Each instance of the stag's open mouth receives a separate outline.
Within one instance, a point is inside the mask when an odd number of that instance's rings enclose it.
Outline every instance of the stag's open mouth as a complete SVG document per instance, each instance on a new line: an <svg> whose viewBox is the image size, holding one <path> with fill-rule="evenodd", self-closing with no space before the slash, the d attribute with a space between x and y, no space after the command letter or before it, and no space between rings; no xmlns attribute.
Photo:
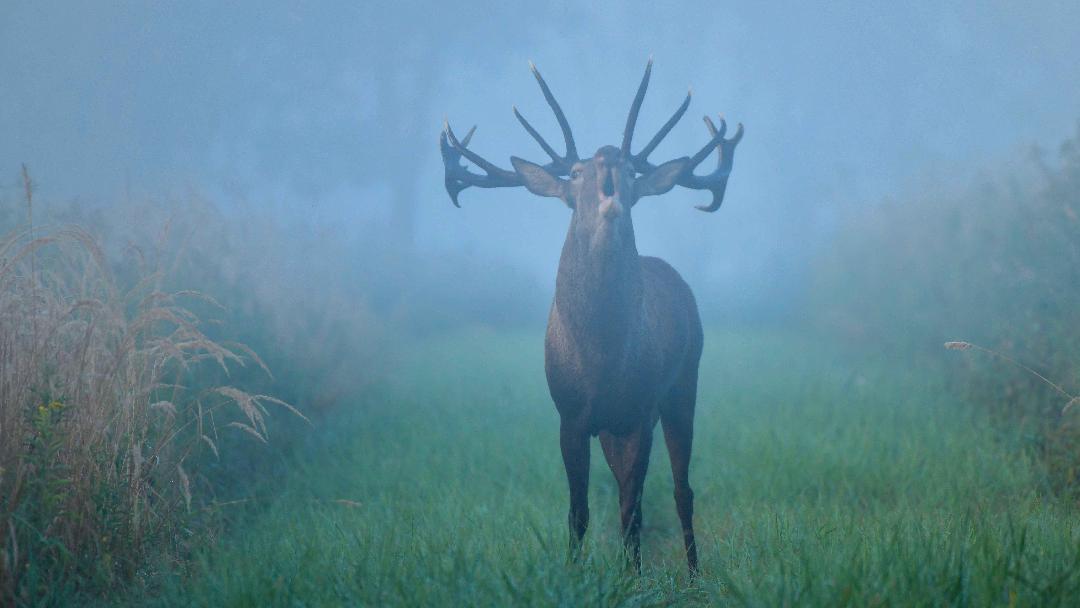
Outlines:
<svg viewBox="0 0 1080 608"><path fill-rule="evenodd" d="M622 210L616 191L615 184L614 169L610 169L604 168L600 184L600 191L598 196L599 202L599 210L602 217L608 220L612 220L620 215Z"/></svg>
<svg viewBox="0 0 1080 608"><path fill-rule="evenodd" d="M610 168L604 168L602 174L600 185L600 191L598 196L599 202L599 210L602 217L608 220L612 220L620 215L622 210L619 199L616 193L614 169Z"/></svg>
<svg viewBox="0 0 1080 608"><path fill-rule="evenodd" d="M603 196L608 197L614 196L615 192L613 173L614 169L609 169L604 171L601 191Z"/></svg>

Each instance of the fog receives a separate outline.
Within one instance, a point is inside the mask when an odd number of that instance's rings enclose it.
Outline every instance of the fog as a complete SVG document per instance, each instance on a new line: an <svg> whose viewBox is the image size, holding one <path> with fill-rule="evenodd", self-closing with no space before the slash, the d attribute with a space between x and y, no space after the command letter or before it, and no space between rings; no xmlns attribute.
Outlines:
<svg viewBox="0 0 1080 608"><path fill-rule="evenodd" d="M333 235L416 251L425 260L459 252L517 270L550 292L569 213L559 202L515 190L466 190L456 210L446 196L436 140L445 118L461 133L477 124L473 148L503 167L511 154L545 162L544 154L513 119L513 104L552 142L561 142L555 122L527 68L534 60L569 116L582 155L620 139L626 113L648 57L655 59L652 83L638 125L638 143L648 139L693 88L691 111L651 158L657 161L693 153L708 139L699 117L720 113L747 126L723 208L712 216L694 210L709 194L678 190L634 208L639 251L668 259L697 291L705 309L731 315L786 314L804 282L808 260L834 235L843 210L967 185L982 175L1024 162L1035 145L1052 148L1071 132L1080 112L1080 45L1075 44L1080 5L1043 2L1038 10L1005 2L907 7L856 3L808 7L666 2L451 5L435 2L220 6L217 2L73 4L13 1L0 10L0 182L4 200L17 199L19 165L26 162L34 176L39 200L107 208L111 201L143 197L167 201L200 195L234 212L276 218L300 235Z"/></svg>
<svg viewBox="0 0 1080 608"><path fill-rule="evenodd" d="M1080 2L883 3L553 2L241 2L150 0L96 2L0 1L0 605L801 605L1075 605L1080 583L1080 27ZM637 250L669 261L692 288L693 300L661 265L628 255L627 196L703 185L673 171L596 180L607 159L586 163L582 180L558 185L534 170L529 187L579 203L577 212L523 188L467 189L451 204L439 144L446 120L479 156L509 170L512 156L547 164L548 156L513 116L515 106L560 154L562 131L529 69L535 63L570 121L580 157L621 142L629 108L651 57L651 80L633 140L638 153L693 91L688 113L647 160L655 165L694 154L711 140L702 115L744 127L721 209L702 214L711 192L684 188L630 202ZM560 269L558 312L544 332ZM696 175L712 173L718 153L712 152Z"/></svg>

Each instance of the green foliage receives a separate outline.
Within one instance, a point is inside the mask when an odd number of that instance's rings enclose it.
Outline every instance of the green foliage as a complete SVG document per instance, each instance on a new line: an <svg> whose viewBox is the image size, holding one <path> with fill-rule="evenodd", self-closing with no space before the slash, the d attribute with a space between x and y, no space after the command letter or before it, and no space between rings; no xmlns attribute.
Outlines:
<svg viewBox="0 0 1080 608"><path fill-rule="evenodd" d="M963 196L925 194L921 199L883 203L855 214L841 229L833 249L820 261L810 307L827 335L845 337L868 348L893 354L900 365L931 358L954 369L952 384L984 406L988 414L1007 427L1020 426L1052 472L1055 485L1066 492L1080 489L1080 410L1062 415L1068 398L1022 368L972 350L962 355L943 351L940 345L947 340L968 340L1030 366L1075 396L1080 386L1080 132L1061 146L1059 162L1051 164L1034 157L1035 175L997 180Z"/></svg>
<svg viewBox="0 0 1080 608"><path fill-rule="evenodd" d="M259 359L243 345L216 343L203 332L204 321L184 303L202 297L194 292L169 292L161 288L164 272L159 266L131 274L130 283L116 279L117 268L89 233L77 227L35 227L0 235L0 589L0 605L58 602L108 593L146 569L145 556L162 552L176 557L193 520L192 481L186 471L204 452L219 456L217 444L229 425L265 441L269 406L292 407L269 396L248 393L216 382L221 376L205 371L215 365L221 375Z"/></svg>
<svg viewBox="0 0 1080 608"><path fill-rule="evenodd" d="M545 392L541 335L471 332L413 343L394 377L370 389L321 423L286 477L265 481L276 489L272 503L234 507L253 510L246 525L201 552L185 575L157 580L129 599L133 604L258 606L293 605L533 605L538 606L775 605L1068 605L1080 591L1080 517L1072 505L1041 492L1046 480L1017 437L1002 438L982 413L951 396L939 369L897 369L885 359L845 353L787 333L712 334L707 336L692 471L703 574L688 581L663 442L656 444L645 493L642 577L629 575L619 552L617 487L595 447L590 500L592 518L581 563L567 564L566 489L558 447L558 418Z"/></svg>
<svg viewBox="0 0 1080 608"><path fill-rule="evenodd" d="M203 200L120 202L102 210L76 206L42 209L31 206L32 188L28 178L24 211L34 210L33 235L15 205L0 205L0 602L70 601L112 592L133 580L176 568L193 547L218 534L234 512L218 505L261 499L274 493L261 480L283 477L287 455L299 449L311 426L298 415L270 419L268 408L288 405L264 395L278 395L310 414L324 413L377 380L396 362L391 338L435 331L496 309L516 309L507 298L487 298L508 288L512 298L523 298L532 285L521 277L490 286L484 273L467 272L472 288L463 291L445 277L482 262L465 259L422 261L403 252L334 235L299 233L256 212L240 221ZM35 407L53 402L53 393L65 407L39 421Z"/></svg>
<svg viewBox="0 0 1080 608"><path fill-rule="evenodd" d="M714 334L706 341L692 475L703 576L688 581L665 452L658 440L646 492L643 577L629 575L620 556L615 487L597 450L593 457L592 520L583 562L566 564L565 485L557 444L557 416L547 396L539 335L508 333L525 318L543 318L535 285L469 257L427 260L379 241L294 233L254 212L239 223L202 201L116 212L169 231L130 235L108 217L70 218L99 230L58 229L27 245L23 232L0 241L0 603L80 602L128 590L135 605L322 605L1067 605L1080 591L1080 517L1066 492L1080 475L1080 406L1065 416L1061 397L1022 369L941 349L945 340L970 339L1022 360L1078 395L1080 263L1080 136L1062 147L1060 164L970 195L882 205L853 218L819 266L809 307L827 339L794 333ZM314 432L298 419L274 425L258 392L279 395L314 414ZM498 317L484 330L444 332ZM277 376L269 378L254 351L262 352ZM217 390L225 383L253 388L251 393ZM849 337L847 350L820 345Z"/></svg>

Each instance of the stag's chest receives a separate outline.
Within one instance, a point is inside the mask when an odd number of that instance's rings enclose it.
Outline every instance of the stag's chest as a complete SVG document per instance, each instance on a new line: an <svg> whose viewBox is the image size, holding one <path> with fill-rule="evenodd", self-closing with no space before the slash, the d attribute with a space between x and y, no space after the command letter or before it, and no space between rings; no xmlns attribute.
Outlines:
<svg viewBox="0 0 1080 608"><path fill-rule="evenodd" d="M561 415L587 418L600 429L636 421L654 410L658 400L656 355L642 329L634 328L621 336L591 334L587 331L575 331L574 327L564 322L554 310L549 324L545 348L545 367L550 393Z"/></svg>

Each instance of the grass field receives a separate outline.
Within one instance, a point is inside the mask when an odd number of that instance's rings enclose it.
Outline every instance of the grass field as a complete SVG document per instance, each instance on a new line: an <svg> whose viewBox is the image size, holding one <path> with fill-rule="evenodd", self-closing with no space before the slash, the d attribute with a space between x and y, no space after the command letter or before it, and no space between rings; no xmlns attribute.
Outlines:
<svg viewBox="0 0 1080 608"><path fill-rule="evenodd" d="M615 484L594 444L590 525L583 562L566 564L567 492L558 447L558 419L543 382L542 334L471 331L414 345L388 381L316 424L285 477L265 482L274 500L254 507L256 516L198 556L190 572L154 582L133 601L188 605L429 605L433 606L584 605L1070 605L1080 594L1080 509L1047 495L1038 466L1008 433L991 427L975 404L958 403L944 388L945 369L913 370L778 332L712 333L706 339L691 478L697 497L695 516L703 573L691 582L686 573L666 454L658 437L644 496L643 571L639 578L626 573L621 562Z"/></svg>

